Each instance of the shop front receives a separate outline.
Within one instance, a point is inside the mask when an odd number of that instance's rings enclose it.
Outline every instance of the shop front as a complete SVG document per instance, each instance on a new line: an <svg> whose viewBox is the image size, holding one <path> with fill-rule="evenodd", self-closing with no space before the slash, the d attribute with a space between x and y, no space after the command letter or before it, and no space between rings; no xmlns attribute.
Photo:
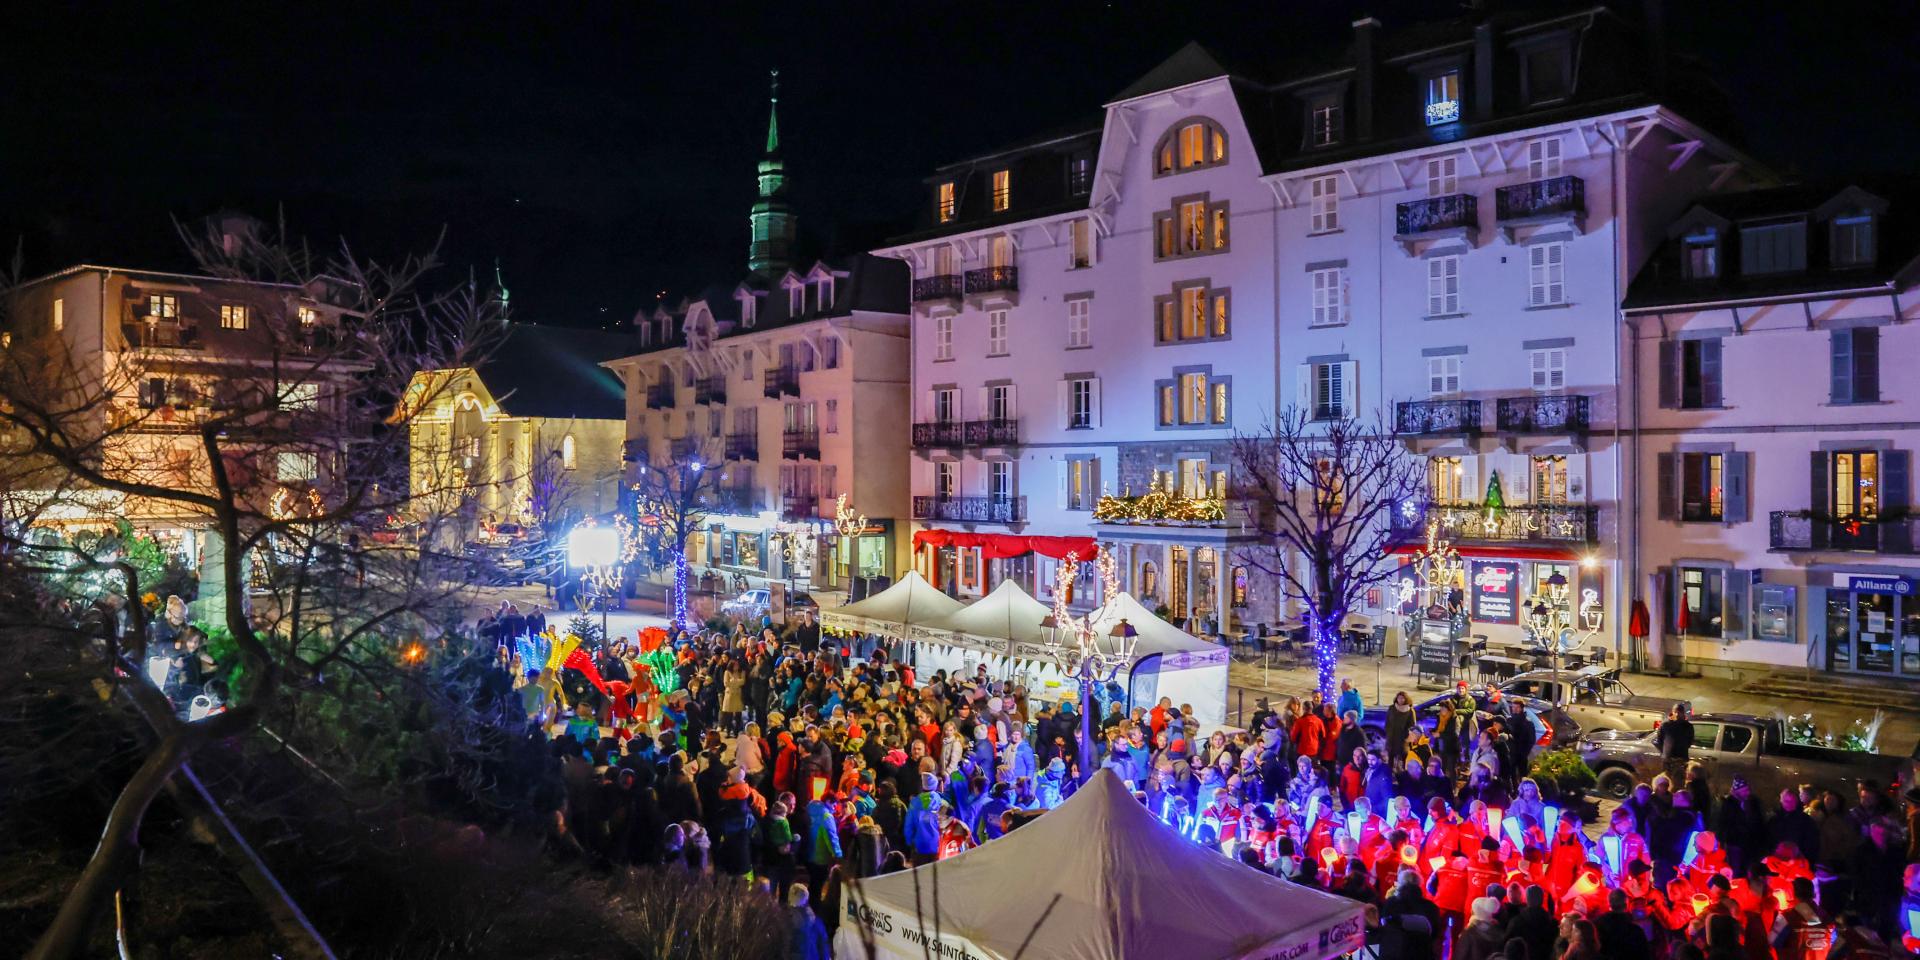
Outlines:
<svg viewBox="0 0 1920 960"><path fill-rule="evenodd" d="M1423 597L1412 554L1420 545L1407 545L1401 549L1408 558L1396 573L1392 594L1397 614L1408 617L1427 599L1454 614L1466 614L1469 634L1476 640L1485 639L1490 647L1526 644L1530 638L1528 619L1535 606L1543 603L1568 615L1564 622L1581 624L1580 612L1589 609L1606 610L1606 575L1601 563L1576 557L1571 551L1553 548L1458 546L1463 562L1453 584L1435 585L1430 596ZM1603 630L1601 642L1611 647L1612 630ZM1567 584L1563 596L1556 596L1555 583Z"/></svg>
<svg viewBox="0 0 1920 960"><path fill-rule="evenodd" d="M1037 599L1051 601L1058 564L1071 556L1080 563L1074 584L1075 590L1088 590L1092 585L1091 563L1100 547L1092 537L1054 537L956 531L937 528L917 531L913 538L913 568L945 594L962 598L985 597L1002 579L1012 579Z"/></svg>
<svg viewBox="0 0 1920 960"><path fill-rule="evenodd" d="M890 577L895 569L894 542L894 521L890 519L868 520L860 529L847 536L842 536L830 529L824 536L831 542L819 582L828 589L853 591L854 581L865 581L870 585L878 579Z"/></svg>
<svg viewBox="0 0 1920 960"><path fill-rule="evenodd" d="M1812 613L1823 618L1825 647L1820 661L1828 672L1905 679L1920 679L1920 588L1920 580L1901 575L1835 573L1833 586L1814 591L1825 594Z"/></svg>

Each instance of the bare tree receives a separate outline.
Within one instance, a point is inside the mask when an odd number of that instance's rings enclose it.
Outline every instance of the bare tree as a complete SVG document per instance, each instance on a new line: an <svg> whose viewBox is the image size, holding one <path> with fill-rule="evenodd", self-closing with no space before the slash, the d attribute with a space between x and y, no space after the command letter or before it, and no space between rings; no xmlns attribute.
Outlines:
<svg viewBox="0 0 1920 960"><path fill-rule="evenodd" d="M1333 695L1340 627L1348 611L1394 573L1393 552L1419 524L1406 521L1403 510L1419 511L1426 480L1420 464L1393 433L1350 417L1315 419L1306 410L1288 409L1257 433L1233 440L1235 498L1248 502L1261 535L1262 544L1238 551L1249 564L1273 578L1287 598L1301 604L1316 656L1320 691Z"/></svg>
<svg viewBox="0 0 1920 960"><path fill-rule="evenodd" d="M687 601L688 585L687 544L693 534L706 526L710 513L730 495L724 484L722 465L695 441L673 459L640 465L632 486L641 537L654 548L657 568L660 560L671 566L668 613L674 623L684 628L691 624Z"/></svg>
<svg viewBox="0 0 1920 960"><path fill-rule="evenodd" d="M30 956L61 959L82 952L104 906L137 869L140 828L148 809L198 752L224 740L313 721L289 705L350 696L380 696L406 683L407 668L458 614L467 577L431 546L447 490L408 477L407 424L436 413L447 398L404 391L414 371L472 364L499 327L495 304L466 285L440 295L424 291L432 254L383 265L362 260L347 247L320 259L278 230L228 223L181 234L206 277L175 285L184 295L102 289L102 317L96 342L14 311L0 318L0 445L0 568L45 583L48 602L10 605L5 613L70 644L70 667L89 673L103 710L135 710L152 733L136 771L121 785L94 852ZM229 651L231 683L221 712L192 718L145 671L157 598L112 546L81 545L74 528L121 520L144 526L160 516L203 530L201 604L207 632ZM327 955L318 936L285 944L303 957ZM396 532L403 517L423 532L409 545ZM0 298L11 305L31 291L14 288ZM126 310L106 313L115 292Z"/></svg>

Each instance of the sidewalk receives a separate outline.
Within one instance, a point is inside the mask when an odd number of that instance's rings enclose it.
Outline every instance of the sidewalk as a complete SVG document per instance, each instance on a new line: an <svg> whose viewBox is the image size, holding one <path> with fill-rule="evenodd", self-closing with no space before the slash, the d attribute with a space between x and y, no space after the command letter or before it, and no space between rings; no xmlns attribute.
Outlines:
<svg viewBox="0 0 1920 960"><path fill-rule="evenodd" d="M1820 732L1840 733L1857 720L1871 720L1871 711L1854 707L1761 697L1737 692L1733 681L1706 678L1680 679L1623 672L1620 680L1637 694L1690 701L1696 713L1742 713L1765 717L1780 709L1794 716L1811 712ZM1316 672L1312 666L1271 668L1235 663L1231 665L1227 706L1230 723L1252 714L1257 697L1268 697L1277 710L1288 697L1305 697L1315 686ZM1343 657L1337 677L1351 679L1369 704L1384 702L1403 689L1418 701L1439 691L1421 692L1414 684L1412 657L1382 660L1362 657ZM1890 708L1878 742L1878 751L1907 757L1920 739L1920 714Z"/></svg>

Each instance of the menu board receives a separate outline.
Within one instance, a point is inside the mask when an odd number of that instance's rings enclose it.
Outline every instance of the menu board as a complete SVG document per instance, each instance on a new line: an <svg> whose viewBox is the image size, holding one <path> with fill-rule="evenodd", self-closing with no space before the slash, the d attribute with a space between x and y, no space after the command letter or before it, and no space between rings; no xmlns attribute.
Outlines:
<svg viewBox="0 0 1920 960"><path fill-rule="evenodd" d="M1471 596L1474 618L1479 621L1508 624L1517 623L1518 595L1520 584L1520 562L1507 560L1481 560L1472 562Z"/></svg>

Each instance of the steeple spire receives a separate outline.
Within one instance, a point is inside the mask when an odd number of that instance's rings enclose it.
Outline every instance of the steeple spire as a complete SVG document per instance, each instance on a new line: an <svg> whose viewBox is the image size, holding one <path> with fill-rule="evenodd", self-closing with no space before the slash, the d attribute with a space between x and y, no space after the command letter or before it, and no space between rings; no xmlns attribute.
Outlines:
<svg viewBox="0 0 1920 960"><path fill-rule="evenodd" d="M750 214L751 234L749 270L770 277L786 270L790 263L791 249L796 232L795 220L786 200L784 163L779 154L780 147L777 114L779 95L778 69L771 71L768 127L765 153L757 166L758 197Z"/></svg>
<svg viewBox="0 0 1920 960"><path fill-rule="evenodd" d="M777 107L779 99L779 93L778 68L770 71L771 78L770 83L771 88L768 130L765 153L769 156L773 156L777 154L779 146L779 141L777 117Z"/></svg>

